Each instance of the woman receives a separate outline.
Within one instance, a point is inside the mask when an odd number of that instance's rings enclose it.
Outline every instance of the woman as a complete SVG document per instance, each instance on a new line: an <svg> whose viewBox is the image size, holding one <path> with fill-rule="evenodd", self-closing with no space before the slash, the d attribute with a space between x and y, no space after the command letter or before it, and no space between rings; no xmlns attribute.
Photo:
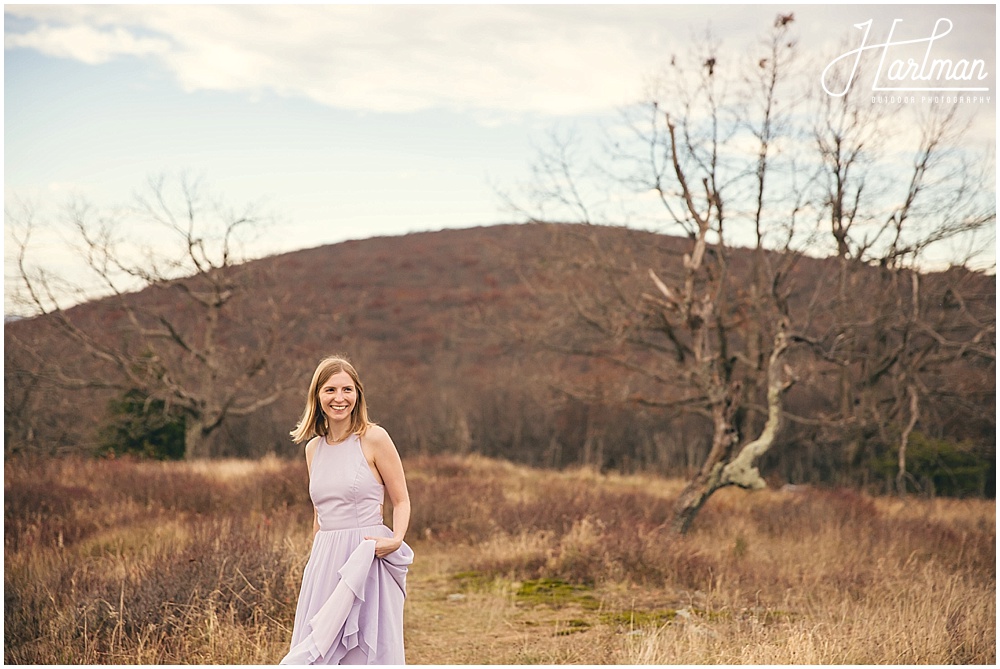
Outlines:
<svg viewBox="0 0 1000 669"><path fill-rule="evenodd" d="M291 437L297 444L309 440L305 448L310 494L314 508L314 538L310 558L304 570L289 653L281 664L403 664L403 609L406 571L413 558L412 549L403 541L410 517L410 503L403 469L397 450L385 429L369 421L363 387L354 367L343 357L329 357L320 362L313 375L302 416ZM386 492L393 506L393 530L382 524L382 505Z"/></svg>

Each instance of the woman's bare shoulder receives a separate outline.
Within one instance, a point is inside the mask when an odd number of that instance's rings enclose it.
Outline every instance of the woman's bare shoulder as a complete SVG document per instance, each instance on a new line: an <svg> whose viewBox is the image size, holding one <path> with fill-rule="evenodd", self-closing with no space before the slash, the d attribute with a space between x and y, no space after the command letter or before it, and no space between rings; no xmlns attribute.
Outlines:
<svg viewBox="0 0 1000 669"><path fill-rule="evenodd" d="M394 445L391 438L386 430L378 424L371 424L365 432L363 439L376 448L383 448Z"/></svg>
<svg viewBox="0 0 1000 669"><path fill-rule="evenodd" d="M315 453L320 441L321 437L318 436L311 439L305 444L304 448L304 452L307 462L311 462L312 457Z"/></svg>

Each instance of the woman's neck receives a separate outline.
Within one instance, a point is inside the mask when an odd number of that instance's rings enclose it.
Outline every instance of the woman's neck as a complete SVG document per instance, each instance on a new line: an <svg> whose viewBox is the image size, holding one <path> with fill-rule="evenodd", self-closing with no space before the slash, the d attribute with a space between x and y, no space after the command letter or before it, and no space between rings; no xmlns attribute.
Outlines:
<svg viewBox="0 0 1000 669"><path fill-rule="evenodd" d="M333 443L339 443L347 439L351 434L349 422L345 421L342 423L333 423L329 424L326 437L328 442Z"/></svg>

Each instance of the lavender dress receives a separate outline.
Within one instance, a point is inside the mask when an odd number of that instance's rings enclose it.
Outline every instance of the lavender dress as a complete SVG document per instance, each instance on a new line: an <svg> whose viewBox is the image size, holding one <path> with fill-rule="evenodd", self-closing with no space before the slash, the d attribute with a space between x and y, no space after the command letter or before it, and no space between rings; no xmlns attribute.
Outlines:
<svg viewBox="0 0 1000 669"><path fill-rule="evenodd" d="M363 537L392 537L392 531L382 523L383 486L377 482L362 451L360 437L353 435L341 443L332 446L322 436L312 460L309 491L318 513L319 526L304 573L295 618L290 650L280 664L404 664L403 629L403 610L406 574L413 557L412 549L406 544L384 558L374 558L374 541Z"/></svg>

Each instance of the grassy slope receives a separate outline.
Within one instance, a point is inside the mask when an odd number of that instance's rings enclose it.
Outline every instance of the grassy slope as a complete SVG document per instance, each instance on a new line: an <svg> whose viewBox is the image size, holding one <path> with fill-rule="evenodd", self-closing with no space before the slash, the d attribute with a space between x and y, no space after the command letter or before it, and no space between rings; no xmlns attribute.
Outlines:
<svg viewBox="0 0 1000 669"><path fill-rule="evenodd" d="M410 663L796 663L922 664L995 662L996 599L995 502L875 499L848 492L726 490L712 498L689 537L673 540L659 529L682 482L639 476L601 475L586 469L558 473L538 471L480 458L424 457L406 461L415 511L408 539L418 555L410 575L406 619L407 652ZM275 663L286 651L299 581L309 547L309 514L302 463L268 459L258 462L171 463L65 460L11 461L5 465L5 663Z"/></svg>
<svg viewBox="0 0 1000 669"><path fill-rule="evenodd" d="M417 425L410 435L399 410L426 396L428 385L442 397L455 388L454 411L472 422L496 390L520 390L514 381L504 381L511 370L532 370L541 386L569 387L584 393L601 367L597 362L536 351L531 344L531 328L545 326L536 336L550 343L580 328L568 296L589 292L610 299L613 294L603 274L588 265L593 249L589 236L621 263L636 258L635 269L618 276L633 297L651 289L645 269L652 267L665 279L679 271L687 242L680 238L612 227L523 224L443 231L352 241L269 257L242 267L255 277L254 289L237 296L219 329L222 343L254 345L251 335L268 322L267 303L276 303L283 327L279 344L270 361L276 377L257 380L264 388L289 378L307 378L320 356L339 351L348 352L362 370L372 398L382 398L375 417L408 444L427 438L431 424ZM49 427L43 443L75 442L104 422L108 392L88 389L54 390L37 393L25 415L45 415ZM936 384L941 392L951 387L957 404L939 407L945 433L957 438L980 423L965 418L992 415L994 369L969 363L950 369ZM937 318L945 299L936 299L952 282L960 283L972 314L983 321L995 315L995 278L953 270L960 280L946 273L926 276L921 288L929 318ZM256 455L286 448L289 417L301 411L299 392L290 392L271 408L276 419L251 429L260 438L229 454ZM42 357L74 367L80 347L38 333L45 319L13 323L4 331L8 349L17 352L11 341L15 334L41 347ZM832 400L826 378L804 363L801 380L788 394L789 407L804 417L826 410ZM796 290L789 300L793 311L800 316L834 261L802 258L791 275ZM149 290L130 297L138 303L165 309L195 340L202 327L176 291ZM73 318L109 337L123 321L105 302L93 302L72 310ZM644 387L615 367L608 380L610 398ZM729 268L738 276L747 271L748 251L734 249ZM79 374L84 378L101 378L96 362L84 359ZM686 389L669 385L657 388L654 396L664 401ZM244 353L223 361L221 373L243 367ZM560 322L566 327L554 334L543 330ZM820 337L825 325L817 321L813 335ZM525 460L524 454L502 453L506 457ZM921 421L931 424L932 416L926 411ZM244 437L237 428L229 441ZM15 397L21 386L11 382Z"/></svg>

